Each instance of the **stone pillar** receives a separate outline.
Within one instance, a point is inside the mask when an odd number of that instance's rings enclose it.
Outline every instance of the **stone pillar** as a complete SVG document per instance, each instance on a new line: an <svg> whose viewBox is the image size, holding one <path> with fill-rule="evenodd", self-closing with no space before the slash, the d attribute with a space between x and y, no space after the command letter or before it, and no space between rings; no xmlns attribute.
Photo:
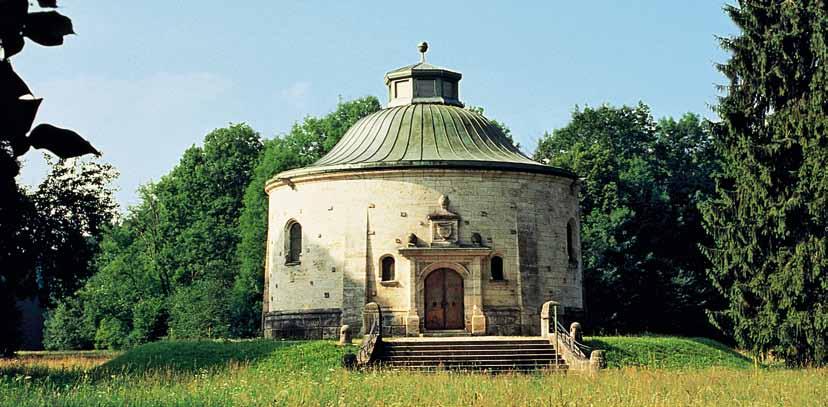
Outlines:
<svg viewBox="0 0 828 407"><path fill-rule="evenodd" d="M470 325L467 327L469 332L475 335L481 335L485 334L485 318L482 312L482 281L481 272L483 257L473 260L468 268L468 275L464 282L465 299L470 300L464 305L471 308L468 314ZM482 331L478 332L475 327L475 321L482 326Z"/></svg>
<svg viewBox="0 0 828 407"><path fill-rule="evenodd" d="M486 321L485 316L477 305L473 305L473 309L471 327L471 331L472 335L486 335Z"/></svg>
<svg viewBox="0 0 828 407"><path fill-rule="evenodd" d="M367 335L371 333L371 330L375 323L379 324L380 332L381 336L383 333L382 322L382 314L380 305L374 302L370 302L364 306L363 311L363 330L362 328L363 335Z"/></svg>
<svg viewBox="0 0 828 407"><path fill-rule="evenodd" d="M361 327L363 308L368 301L371 287L367 287L367 274L372 270L368 270L368 258L367 213L367 208L365 217L358 216L342 217L344 223L343 230L359 231L359 233L345 233L342 252L344 258L342 262L337 261L337 270L342 270L341 278L342 282L342 323L355 327Z"/></svg>
<svg viewBox="0 0 828 407"><path fill-rule="evenodd" d="M420 320L418 308L419 295L418 286L419 268L417 262L413 259L409 259L409 311L406 317L406 336L419 336L421 332L420 329Z"/></svg>
<svg viewBox="0 0 828 407"><path fill-rule="evenodd" d="M551 330L556 332L555 324L557 323L557 308L559 305L559 303L555 301L547 301L542 305L541 312L541 330L540 335L545 338L549 338Z"/></svg>
<svg viewBox="0 0 828 407"><path fill-rule="evenodd" d="M589 369L592 371L597 371L605 367L605 361L604 357L603 350L595 350L591 352L589 362Z"/></svg>
<svg viewBox="0 0 828 407"><path fill-rule="evenodd" d="M352 335L351 330L349 325L343 325L340 329L340 336L339 345L343 346L352 344Z"/></svg>
<svg viewBox="0 0 828 407"><path fill-rule="evenodd" d="M577 322L573 322L570 326L570 335L575 341L579 342L583 342L583 337L581 324Z"/></svg>
<svg viewBox="0 0 828 407"><path fill-rule="evenodd" d="M406 336L420 336L420 319L415 308L409 311L409 312L406 318Z"/></svg>

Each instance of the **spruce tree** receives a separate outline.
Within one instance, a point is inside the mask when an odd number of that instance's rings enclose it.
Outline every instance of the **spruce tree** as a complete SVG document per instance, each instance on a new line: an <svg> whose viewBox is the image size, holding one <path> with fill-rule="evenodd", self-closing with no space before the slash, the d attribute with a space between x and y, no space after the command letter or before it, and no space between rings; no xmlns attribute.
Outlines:
<svg viewBox="0 0 828 407"><path fill-rule="evenodd" d="M828 160L828 6L824 0L744 0L724 8L741 32L734 37L721 39L721 44L732 56L718 68L730 80L716 109L721 120L716 129L716 142L722 161L722 171L717 180L717 196L702 207L706 227L714 242L704 251L711 262L709 275L728 303L725 308L711 313L711 319L722 329L731 333L740 345L760 355L772 355L792 365L821 364L828 362Z"/></svg>

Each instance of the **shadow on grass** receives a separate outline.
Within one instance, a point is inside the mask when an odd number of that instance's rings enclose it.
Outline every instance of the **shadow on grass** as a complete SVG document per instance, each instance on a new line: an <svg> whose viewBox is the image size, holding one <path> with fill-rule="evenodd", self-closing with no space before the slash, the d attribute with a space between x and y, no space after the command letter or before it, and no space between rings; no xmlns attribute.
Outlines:
<svg viewBox="0 0 828 407"><path fill-rule="evenodd" d="M58 386L75 384L90 379L88 371L78 368L51 368L43 366L5 366L0 368L0 379L4 380L25 382L29 381L34 382L42 382L47 381Z"/></svg>
<svg viewBox="0 0 828 407"><path fill-rule="evenodd" d="M742 361L749 364L753 364L753 360L750 358L738 352L734 349L722 343L715 340L710 339L701 337L690 337L689 340L706 346L714 348L718 350L728 356L734 359Z"/></svg>
<svg viewBox="0 0 828 407"><path fill-rule="evenodd" d="M129 374L142 373L150 371L161 371L169 373L184 373L221 368L234 364L252 364L269 357L277 352L286 351L303 343L302 341L277 341L266 339L240 341L218 340L188 340L162 341L145 344L130 350L93 370L94 375Z"/></svg>
<svg viewBox="0 0 828 407"><path fill-rule="evenodd" d="M603 350L606 364L608 368L617 368L622 367L624 360L630 360L634 359L636 355L632 352L620 346L617 346L604 340L593 338L585 341L585 344L595 350Z"/></svg>
<svg viewBox="0 0 828 407"><path fill-rule="evenodd" d="M75 385L81 383L91 383L113 379L128 380L135 378L155 376L162 380L171 380L196 374L219 373L224 369L238 367L261 370L276 374L299 371L314 374L341 368L341 358L347 352L356 352L355 346L342 347L331 341L281 341L265 339L235 341L225 340L176 340L148 343L127 351L102 365L91 369L79 368L58 368L25 364L0 366L0 380L9 380L13 382L28 382L49 386Z"/></svg>

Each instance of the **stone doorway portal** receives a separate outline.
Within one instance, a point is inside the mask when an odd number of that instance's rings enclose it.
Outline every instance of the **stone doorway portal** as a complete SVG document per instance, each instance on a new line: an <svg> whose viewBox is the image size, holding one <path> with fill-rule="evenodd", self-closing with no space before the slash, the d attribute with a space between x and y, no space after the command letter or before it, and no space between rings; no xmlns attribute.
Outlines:
<svg viewBox="0 0 828 407"><path fill-rule="evenodd" d="M425 278L425 313L426 318L425 329L432 330L465 329L464 313L464 284L462 276L453 270L445 268L441 268L433 271Z"/></svg>

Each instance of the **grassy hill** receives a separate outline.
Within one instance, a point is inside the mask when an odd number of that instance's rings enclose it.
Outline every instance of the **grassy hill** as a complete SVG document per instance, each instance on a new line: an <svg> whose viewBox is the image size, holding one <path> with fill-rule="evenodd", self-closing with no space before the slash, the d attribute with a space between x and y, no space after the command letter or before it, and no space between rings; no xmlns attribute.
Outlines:
<svg viewBox="0 0 828 407"><path fill-rule="evenodd" d="M741 369L753 367L752 361L730 348L716 341L704 338L666 337L662 336L642 337L605 337L587 338L587 344L593 348L605 350L605 358L608 368L637 367L664 369L699 369L713 367L720 367Z"/></svg>
<svg viewBox="0 0 828 407"><path fill-rule="evenodd" d="M142 372L156 370L183 372L219 368L232 364L244 364L282 370L289 369L322 370L339 367L340 358L347 350L325 341L277 341L261 339L249 341L221 341L207 340L185 341L164 341L147 344L128 351L106 363L96 370L103 374ZM588 344L594 348L604 350L608 368L632 367L662 369L699 369L717 367L743 369L752 367L751 360L722 344L706 338L686 338L678 337L647 336L643 337L604 337L588 338Z"/></svg>

